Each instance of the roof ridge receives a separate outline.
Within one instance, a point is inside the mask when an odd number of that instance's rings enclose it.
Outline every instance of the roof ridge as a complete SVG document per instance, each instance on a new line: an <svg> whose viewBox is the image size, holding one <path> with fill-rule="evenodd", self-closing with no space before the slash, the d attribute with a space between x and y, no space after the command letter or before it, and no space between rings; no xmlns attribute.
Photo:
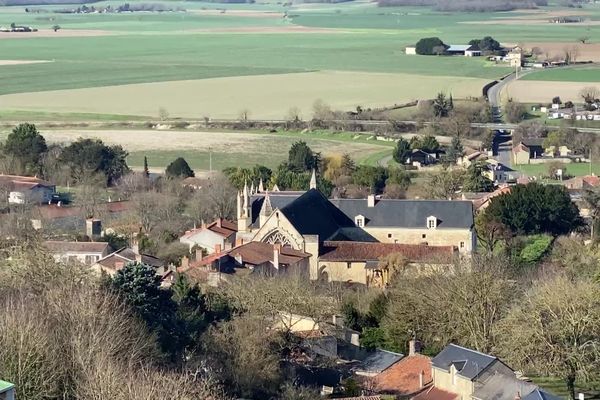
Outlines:
<svg viewBox="0 0 600 400"><path fill-rule="evenodd" d="M497 360L499 359L495 356L488 354L472 349L458 345L454 343L450 343L449 346L452 346L475 353L488 357L493 359ZM464 360L467 361L469 360Z"/></svg>

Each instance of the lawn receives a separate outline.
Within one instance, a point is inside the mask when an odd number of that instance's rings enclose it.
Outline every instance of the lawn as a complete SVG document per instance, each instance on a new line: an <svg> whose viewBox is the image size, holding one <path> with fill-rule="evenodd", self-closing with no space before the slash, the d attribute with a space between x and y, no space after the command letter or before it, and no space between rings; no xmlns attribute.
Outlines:
<svg viewBox="0 0 600 400"><path fill-rule="evenodd" d="M534 176L540 178L548 175L548 164L541 163L543 164L527 164L513 165L513 168L522 172L530 176ZM566 173L570 176L584 176L590 174L590 163L571 163L566 165ZM600 175L600 163L592 163L591 171L593 174Z"/></svg>
<svg viewBox="0 0 600 400"><path fill-rule="evenodd" d="M600 82L600 69L596 66L586 66L588 67L570 68L550 69L532 73L525 75L521 80L544 81L558 81L581 82Z"/></svg>
<svg viewBox="0 0 600 400"><path fill-rule="evenodd" d="M570 397L567 391L566 383L561 378L541 377L532 377L533 382L549 392L566 399ZM600 386L600 382L590 382L588 383L576 382L576 395L579 393L584 393L587 400L593 400L600 399L600 395L598 389Z"/></svg>

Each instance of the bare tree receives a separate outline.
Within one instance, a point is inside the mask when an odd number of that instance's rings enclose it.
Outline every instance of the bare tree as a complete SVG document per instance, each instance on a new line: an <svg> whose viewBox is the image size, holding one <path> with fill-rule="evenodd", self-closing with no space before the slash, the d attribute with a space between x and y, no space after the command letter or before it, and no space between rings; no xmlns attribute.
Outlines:
<svg viewBox="0 0 600 400"><path fill-rule="evenodd" d="M575 400L575 382L579 379L585 380L598 378L600 370L600 288L597 283L588 280L578 281L559 276L546 281L536 282L520 304L514 308L503 322L502 329L501 353L507 361L531 373L548 374L564 378L571 398Z"/></svg>
<svg viewBox="0 0 600 400"><path fill-rule="evenodd" d="M580 37L576 40L582 43L582 44L586 44L589 41L590 37L588 36L582 36Z"/></svg>
<svg viewBox="0 0 600 400"><path fill-rule="evenodd" d="M434 199L453 199L457 197L458 193L464 182L465 172L463 169L444 169L440 171L432 174L427 186L428 197Z"/></svg>
<svg viewBox="0 0 600 400"><path fill-rule="evenodd" d="M579 94L583 99L586 103L592 103L597 99L600 97L600 89L598 89L598 87L591 86L587 86L580 90Z"/></svg>

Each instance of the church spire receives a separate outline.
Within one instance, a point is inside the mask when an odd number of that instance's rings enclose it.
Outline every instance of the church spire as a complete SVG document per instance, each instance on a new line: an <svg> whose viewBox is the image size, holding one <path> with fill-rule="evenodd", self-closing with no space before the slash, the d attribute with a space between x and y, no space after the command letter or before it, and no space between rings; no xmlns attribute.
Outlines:
<svg viewBox="0 0 600 400"><path fill-rule="evenodd" d="M316 172L314 168L312 171L312 174L310 182L309 189L316 189L317 187Z"/></svg>

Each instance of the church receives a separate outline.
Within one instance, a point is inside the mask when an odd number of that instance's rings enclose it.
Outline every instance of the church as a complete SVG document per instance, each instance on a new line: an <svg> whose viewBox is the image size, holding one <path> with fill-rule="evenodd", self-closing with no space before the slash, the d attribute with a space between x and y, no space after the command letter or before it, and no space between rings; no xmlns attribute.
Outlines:
<svg viewBox="0 0 600 400"><path fill-rule="evenodd" d="M313 171L309 191L279 191L276 186L270 191L264 190L262 181L256 190L247 186L237 195L237 243L260 242L291 248L311 255L309 262L309 275L311 280L324 279L331 281L352 281L366 284L385 281L387 272L377 266L380 258L393 253L405 255L412 263L424 263L443 259L447 264L448 258L458 254L468 255L476 248L476 239L472 203L468 201L432 200L407 200L381 199L372 194L366 199L328 199L316 189L316 177Z"/></svg>

